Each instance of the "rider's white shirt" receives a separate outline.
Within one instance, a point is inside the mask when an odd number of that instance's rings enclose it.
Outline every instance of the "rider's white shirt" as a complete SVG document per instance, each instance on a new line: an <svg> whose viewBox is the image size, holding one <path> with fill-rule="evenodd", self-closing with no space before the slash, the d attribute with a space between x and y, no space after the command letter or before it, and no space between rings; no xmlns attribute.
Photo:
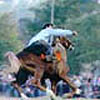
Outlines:
<svg viewBox="0 0 100 100"><path fill-rule="evenodd" d="M53 36L65 36L69 37L73 35L73 32L71 30L57 29L47 28L42 30L30 40L28 46L29 46L34 42L38 41L39 40L43 40L49 44L51 45L53 41Z"/></svg>

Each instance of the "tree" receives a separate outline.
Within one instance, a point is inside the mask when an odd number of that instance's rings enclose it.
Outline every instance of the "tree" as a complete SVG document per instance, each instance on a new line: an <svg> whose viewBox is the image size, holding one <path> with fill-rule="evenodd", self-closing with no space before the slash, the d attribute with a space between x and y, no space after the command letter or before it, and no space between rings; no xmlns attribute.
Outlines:
<svg viewBox="0 0 100 100"><path fill-rule="evenodd" d="M17 30L16 21L13 17L12 13L4 13L0 14L0 64L3 64L4 60L5 62L4 55L7 51L11 51L9 50L16 52L14 53L18 52L19 49L23 48L23 46L21 42L18 38L18 34L19 35Z"/></svg>

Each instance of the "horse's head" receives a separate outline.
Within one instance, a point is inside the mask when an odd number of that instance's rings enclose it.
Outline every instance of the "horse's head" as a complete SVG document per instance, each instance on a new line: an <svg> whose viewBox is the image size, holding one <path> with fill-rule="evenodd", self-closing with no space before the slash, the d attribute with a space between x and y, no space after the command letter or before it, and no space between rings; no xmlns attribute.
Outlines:
<svg viewBox="0 0 100 100"><path fill-rule="evenodd" d="M61 43L66 49L73 50L74 48L74 44L70 41L72 40L70 40L66 37L56 37L54 43L54 44L59 43Z"/></svg>

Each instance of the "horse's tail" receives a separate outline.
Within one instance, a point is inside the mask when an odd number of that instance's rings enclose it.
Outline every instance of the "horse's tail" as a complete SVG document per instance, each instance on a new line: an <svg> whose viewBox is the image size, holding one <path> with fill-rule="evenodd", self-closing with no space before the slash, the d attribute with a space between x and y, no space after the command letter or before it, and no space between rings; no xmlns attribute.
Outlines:
<svg viewBox="0 0 100 100"><path fill-rule="evenodd" d="M8 51L4 56L8 58L8 60L10 63L11 72L17 73L21 65L20 61L19 60L15 54L11 51Z"/></svg>

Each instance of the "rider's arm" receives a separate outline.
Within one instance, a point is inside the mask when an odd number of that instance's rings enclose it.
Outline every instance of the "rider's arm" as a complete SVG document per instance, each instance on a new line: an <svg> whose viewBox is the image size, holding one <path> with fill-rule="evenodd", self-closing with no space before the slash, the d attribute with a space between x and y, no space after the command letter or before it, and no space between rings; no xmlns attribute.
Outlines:
<svg viewBox="0 0 100 100"><path fill-rule="evenodd" d="M52 35L57 36L65 36L70 37L76 34L74 32L70 30L58 29L53 29L51 32Z"/></svg>

